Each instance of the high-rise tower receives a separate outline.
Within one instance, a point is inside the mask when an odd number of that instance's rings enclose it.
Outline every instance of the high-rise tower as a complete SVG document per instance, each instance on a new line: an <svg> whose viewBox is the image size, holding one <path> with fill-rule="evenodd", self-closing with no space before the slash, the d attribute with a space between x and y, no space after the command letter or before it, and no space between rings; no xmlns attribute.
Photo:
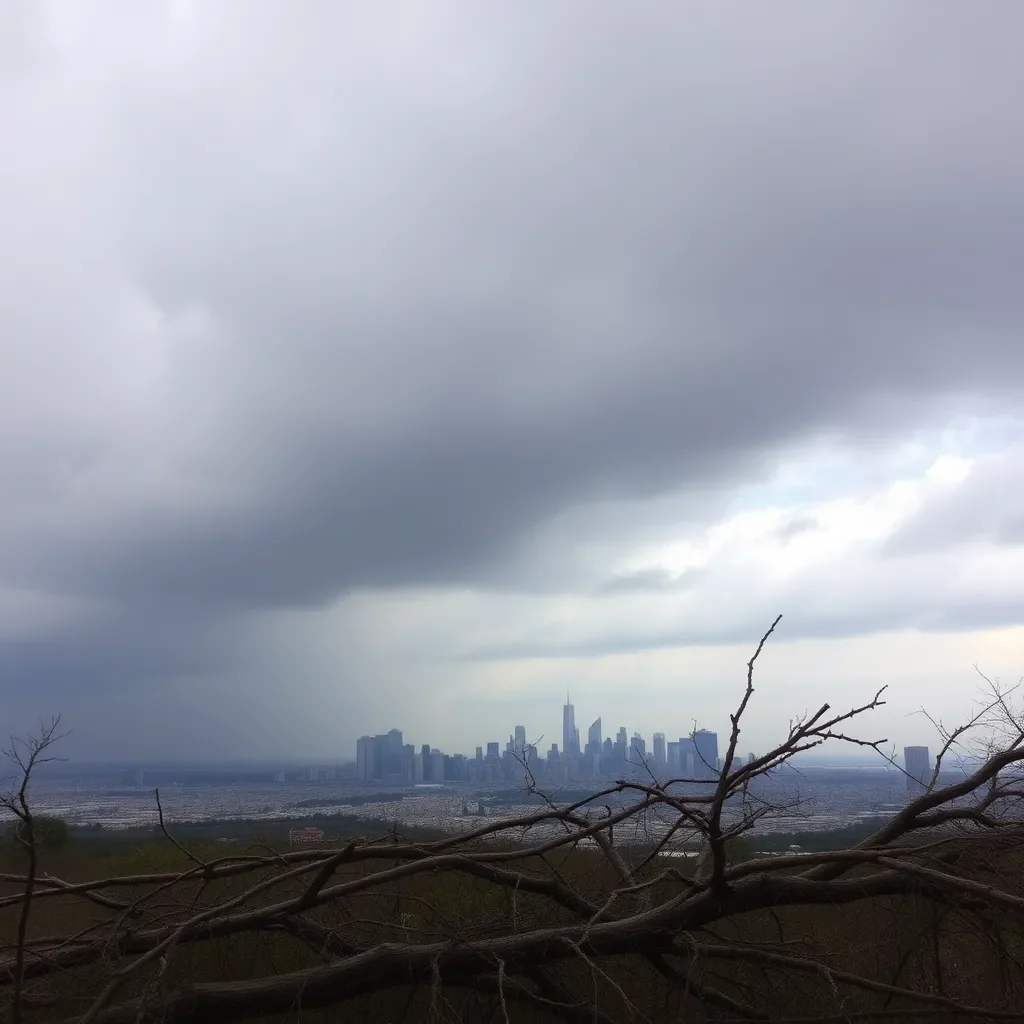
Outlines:
<svg viewBox="0 0 1024 1024"><path fill-rule="evenodd" d="M693 732L692 737L695 751L694 774L700 778L711 778L718 775L718 738L716 733L705 729L698 729Z"/></svg>
<svg viewBox="0 0 1024 1024"><path fill-rule="evenodd" d="M664 766L666 763L666 745L665 734L661 732L656 732L653 736L653 757L659 766Z"/></svg>
<svg viewBox="0 0 1024 1024"><path fill-rule="evenodd" d="M906 791L917 794L924 792L927 788L933 773L928 747L920 746L910 746L904 748L904 765L906 773Z"/></svg>
<svg viewBox="0 0 1024 1024"><path fill-rule="evenodd" d="M576 737L577 735L574 718L574 707L570 702L569 694L567 690L566 702L563 708L563 753L578 753L578 743Z"/></svg>

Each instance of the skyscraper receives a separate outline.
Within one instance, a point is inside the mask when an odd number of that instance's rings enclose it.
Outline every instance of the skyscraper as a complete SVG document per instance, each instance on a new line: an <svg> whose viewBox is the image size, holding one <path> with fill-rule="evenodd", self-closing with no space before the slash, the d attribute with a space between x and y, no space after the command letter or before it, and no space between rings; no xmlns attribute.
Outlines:
<svg viewBox="0 0 1024 1024"><path fill-rule="evenodd" d="M513 749L514 753L520 756L524 754L526 747L526 733L525 726L521 725L515 725L515 735Z"/></svg>
<svg viewBox="0 0 1024 1024"><path fill-rule="evenodd" d="M390 781L399 781L403 774L402 770L404 749L403 736L401 729L391 729L386 735L386 748L384 777Z"/></svg>
<svg viewBox="0 0 1024 1024"><path fill-rule="evenodd" d="M907 775L906 780L906 788L908 792L918 794L924 792L930 782L933 771L928 747L922 746L910 746L904 748L904 764Z"/></svg>
<svg viewBox="0 0 1024 1024"><path fill-rule="evenodd" d="M574 706L570 703L568 691L567 694L566 702L563 708L563 739L562 750L564 754L574 753L578 753L576 741L577 736L574 718Z"/></svg>
<svg viewBox="0 0 1024 1024"><path fill-rule="evenodd" d="M694 765L695 775L707 778L718 774L718 738L716 733L703 729L699 729L694 732L692 737L695 749L695 761Z"/></svg>
<svg viewBox="0 0 1024 1024"><path fill-rule="evenodd" d="M589 727L588 734L587 753L600 753L602 743L602 720L599 716Z"/></svg>
<svg viewBox="0 0 1024 1024"><path fill-rule="evenodd" d="M630 749L630 759L643 761L646 760L646 748L645 741L639 732L635 732L632 739Z"/></svg>
<svg viewBox="0 0 1024 1024"><path fill-rule="evenodd" d="M653 738L653 755L656 763L663 766L667 763L666 758L666 747L665 734L661 732L655 732Z"/></svg>
<svg viewBox="0 0 1024 1024"><path fill-rule="evenodd" d="M699 760L697 756L696 746L692 737L681 737L678 742L679 771L682 776L690 778L696 777L699 773L697 767Z"/></svg>
<svg viewBox="0 0 1024 1024"><path fill-rule="evenodd" d="M387 734L376 734L373 738L373 778L379 780L383 780L387 772L387 765L389 746L389 738Z"/></svg>
<svg viewBox="0 0 1024 1024"><path fill-rule="evenodd" d="M360 781L372 781L375 777L375 748L374 737L368 736L362 736L357 741L356 778Z"/></svg>

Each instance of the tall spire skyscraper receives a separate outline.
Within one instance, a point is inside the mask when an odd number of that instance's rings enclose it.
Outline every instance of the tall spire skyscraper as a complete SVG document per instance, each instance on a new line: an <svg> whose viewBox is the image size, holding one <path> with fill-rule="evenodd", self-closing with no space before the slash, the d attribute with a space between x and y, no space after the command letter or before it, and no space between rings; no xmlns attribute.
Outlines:
<svg viewBox="0 0 1024 1024"><path fill-rule="evenodd" d="M569 693L567 688L566 702L563 709L563 753L577 753L578 751L573 749L578 745L576 739L577 734L575 726L574 715L574 708L570 701Z"/></svg>

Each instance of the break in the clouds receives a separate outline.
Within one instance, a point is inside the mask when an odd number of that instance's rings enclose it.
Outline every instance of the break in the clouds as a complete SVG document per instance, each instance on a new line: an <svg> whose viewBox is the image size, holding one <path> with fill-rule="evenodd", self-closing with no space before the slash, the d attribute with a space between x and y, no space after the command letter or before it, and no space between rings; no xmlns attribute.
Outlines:
<svg viewBox="0 0 1024 1024"><path fill-rule="evenodd" d="M1004 657L1006 635L1024 621L1024 514L1019 497L1024 375L1024 143L1016 126L1024 92L1018 49L1024 13L1006 4L981 17L957 3L787 3L742 11L696 2L647 9L595 2L532 9L493 3L179 3L10 5L0 16L0 640L0 685L12 725L63 708L82 752L252 755L304 746L343 756L358 733L423 722L424 740L462 748L509 730L506 713L554 720L565 683L638 729L684 727L695 704L712 720L765 624L784 611L787 673L773 707L823 685L792 651L830 638L884 655L883 634L959 644L964 693L907 675L903 701L969 702L971 661ZM693 674L692 658L709 643L731 657ZM863 655L863 686L895 670Z"/></svg>

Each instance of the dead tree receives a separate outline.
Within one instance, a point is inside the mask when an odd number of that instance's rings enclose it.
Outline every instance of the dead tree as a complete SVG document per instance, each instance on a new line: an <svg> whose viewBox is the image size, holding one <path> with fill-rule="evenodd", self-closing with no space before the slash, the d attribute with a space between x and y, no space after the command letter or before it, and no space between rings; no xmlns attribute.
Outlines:
<svg viewBox="0 0 1024 1024"><path fill-rule="evenodd" d="M9 747L2 753L16 767L19 776L17 787L0 796L0 807L4 807L15 820L14 835L16 843L27 853L27 869L22 884L13 966L7 967L12 988L11 1003L11 1018L14 1024L20 1024L22 1017L22 991L24 982L28 927L36 884L38 857L35 821L27 796L28 787L32 774L39 765L54 759L46 755L48 749L62 737L58 733L60 719L58 715L47 723L41 723L37 734L26 739L11 737Z"/></svg>
<svg viewBox="0 0 1024 1024"><path fill-rule="evenodd" d="M369 1021L380 1019L478 1019L481 1005L503 1020L687 1020L1021 1020L1024 1001L1024 893L1016 891L1024 728L999 687L968 729L948 733L930 787L861 842L846 849L731 861L729 844L780 809L757 790L797 754L830 741L882 749L886 741L856 738L852 724L883 704L883 690L846 712L824 706L794 722L778 746L746 764L736 759L743 718L754 695L754 667L777 619L748 662L744 694L733 716L725 758L717 780L626 778L568 805L548 796L536 811L428 842L402 841L398 834L329 848L205 858L183 847L176 870L75 881L30 872L0 877L11 890L0 902L27 924L30 908L54 901L90 910L57 936L19 928L13 953L0 962L0 986L10 989L15 1013L84 1024L233 1021L344 1005ZM940 770L972 734L1000 739L951 782ZM210 974L208 966L234 949L245 960L230 979ZM703 865L691 873L674 853L700 843L708 851Z"/></svg>

